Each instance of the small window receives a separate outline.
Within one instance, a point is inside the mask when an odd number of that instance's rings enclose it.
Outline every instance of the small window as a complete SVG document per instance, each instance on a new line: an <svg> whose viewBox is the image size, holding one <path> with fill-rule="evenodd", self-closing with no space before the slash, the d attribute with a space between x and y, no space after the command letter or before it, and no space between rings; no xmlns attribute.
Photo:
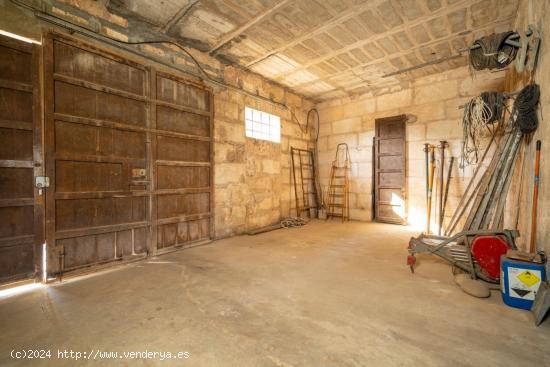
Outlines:
<svg viewBox="0 0 550 367"><path fill-rule="evenodd" d="M253 109L249 107L245 107L245 121L246 137L275 142L280 144L280 117L275 115Z"/></svg>

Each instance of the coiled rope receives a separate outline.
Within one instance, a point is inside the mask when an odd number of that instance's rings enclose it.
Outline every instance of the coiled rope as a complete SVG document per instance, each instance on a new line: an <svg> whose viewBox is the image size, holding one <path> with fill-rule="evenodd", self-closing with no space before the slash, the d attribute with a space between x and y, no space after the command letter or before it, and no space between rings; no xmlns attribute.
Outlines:
<svg viewBox="0 0 550 367"><path fill-rule="evenodd" d="M487 125L496 122L500 122L503 116L505 96L501 93L495 92L484 92L479 96L474 98L465 104L463 120L463 133L462 156L461 168L465 167L466 165L477 164L479 157L479 152L482 148L482 134L483 130L487 129Z"/></svg>
<svg viewBox="0 0 550 367"><path fill-rule="evenodd" d="M517 48L506 43L506 41L516 32L510 31L483 37L477 40L472 44L479 47L471 48L469 54L469 59L471 67L476 70L489 69L500 69L505 67L511 63L515 58L517 54Z"/></svg>
<svg viewBox="0 0 550 367"><path fill-rule="evenodd" d="M538 85L533 83L528 85L521 90L514 103L514 112L517 113L516 121L522 133L527 134L536 130L538 126L538 120L537 109L540 96L540 89Z"/></svg>
<svg viewBox="0 0 550 367"><path fill-rule="evenodd" d="M288 217L290 218L283 219L280 224L282 228L289 228L302 226L308 223L307 219L295 217Z"/></svg>

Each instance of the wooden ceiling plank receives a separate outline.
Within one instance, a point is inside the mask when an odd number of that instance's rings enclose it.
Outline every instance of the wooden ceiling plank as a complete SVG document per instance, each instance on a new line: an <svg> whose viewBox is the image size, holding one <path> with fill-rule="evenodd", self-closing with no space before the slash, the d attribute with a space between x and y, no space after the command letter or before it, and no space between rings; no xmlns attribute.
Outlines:
<svg viewBox="0 0 550 367"><path fill-rule="evenodd" d="M351 7L346 11L341 13L336 17L320 26L304 34L288 43L269 52L257 58L245 65L248 68L276 53L282 52L304 41L305 40L328 30L332 27L341 23L351 17L352 17L365 10L373 8L387 0L376 0L372 1L369 1L365 3Z"/></svg>
<svg viewBox="0 0 550 367"><path fill-rule="evenodd" d="M443 42L449 42L464 33L463 31L457 32L446 37L430 41L416 46L410 49L393 54L374 60L369 61L341 71L323 78L321 78L293 86L297 88L307 87L308 85L320 82L330 83L331 80L347 73L354 72L355 70L381 63L382 62L386 62L396 57L404 56L412 52L415 52L426 47L430 47ZM512 16L504 19L497 20L481 28L476 29L476 31L485 31L493 29L498 26L512 23L515 18L516 17ZM277 78L278 83L283 78Z"/></svg>
<svg viewBox="0 0 550 367"><path fill-rule="evenodd" d="M191 0L188 4L181 8L167 23L162 27L161 32L165 33L169 32L171 28L175 26L180 20L184 18L194 5L200 1L198 0Z"/></svg>
<svg viewBox="0 0 550 367"><path fill-rule="evenodd" d="M224 35L217 44L213 46L209 53L212 54L214 53L232 40L243 33L250 28L256 24L272 14L290 2L290 0L284 0L270 8L234 30Z"/></svg>
<svg viewBox="0 0 550 367"><path fill-rule="evenodd" d="M375 41L380 40L407 30L421 24L428 22L433 19L436 19L442 16L444 16L457 10L466 7L472 0L464 0L451 5L453 6L442 7L431 14L427 17L421 17L411 21L406 21L399 26L391 28L389 31L373 35L366 39L361 40L337 50L311 60L294 71L298 71L302 69L306 69L313 65L331 58L343 53L346 53L353 49L364 46Z"/></svg>

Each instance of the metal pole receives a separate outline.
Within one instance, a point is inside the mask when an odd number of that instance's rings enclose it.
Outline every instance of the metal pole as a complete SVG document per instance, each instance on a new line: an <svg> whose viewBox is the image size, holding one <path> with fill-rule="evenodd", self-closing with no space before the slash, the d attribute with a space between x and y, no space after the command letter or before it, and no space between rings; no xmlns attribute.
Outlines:
<svg viewBox="0 0 550 367"><path fill-rule="evenodd" d="M430 153L430 160L429 183L428 193L427 210L427 226L426 233L429 234L430 232L431 211L432 201L433 185L435 165L435 149L434 145L429 147Z"/></svg>
<svg viewBox="0 0 550 367"><path fill-rule="evenodd" d="M467 222L465 230L475 230L479 229L492 193L499 177L505 162L513 145L514 138L516 137L516 129L507 138L505 146L499 156L494 156L492 163L494 171L487 177L487 181L478 193L478 197L475 202Z"/></svg>
<svg viewBox="0 0 550 367"><path fill-rule="evenodd" d="M530 246L530 252L532 253L536 252L536 241L537 219L538 198L540 175L540 163L541 145L541 141L537 139L536 146L535 171L535 178L533 196L533 201L531 223Z"/></svg>
<svg viewBox="0 0 550 367"><path fill-rule="evenodd" d="M443 219L442 213L443 211L443 198L444 178L445 156L445 149L448 143L445 141L440 141L440 167L439 174L440 176L438 193L439 195L438 212L439 216L438 227L438 235L442 235L441 234Z"/></svg>
<svg viewBox="0 0 550 367"><path fill-rule="evenodd" d="M441 224L443 224L444 218L444 213L445 213L448 196L452 171L453 166L454 162L454 157L451 156L448 172L447 177L445 189L443 205L441 215Z"/></svg>
<svg viewBox="0 0 550 367"><path fill-rule="evenodd" d="M521 145L520 143L513 154L512 161L509 168L506 173L503 179L504 183L503 183L501 191L494 194L494 199L490 208L489 207L488 216L484 225L484 228L489 228L498 229L502 224L504 209L506 202L510 185L512 181L515 166L518 155L518 151ZM495 206L495 202L497 202L496 209L493 216L492 212ZM492 221L492 225L488 225Z"/></svg>
<svg viewBox="0 0 550 367"><path fill-rule="evenodd" d="M424 146L425 158L426 178L426 199L427 201L429 186L429 148L430 144L429 143L425 143Z"/></svg>
<svg viewBox="0 0 550 367"><path fill-rule="evenodd" d="M470 180L452 217L449 223L449 228L444 232L447 237L456 225L455 221L458 222L462 216L471 199L477 190L479 186L479 181L476 187L476 190L472 193L463 208L463 205L467 196L468 198L469 191L475 181L475 179L482 166L487 154L495 139L496 134L491 136L490 141L481 158L475 170L473 175Z"/></svg>
<svg viewBox="0 0 550 367"><path fill-rule="evenodd" d="M488 192L488 198L486 201L486 207L482 214L478 229L488 229L497 203L501 195L505 194L503 190L516 157L518 149L521 143L523 135L519 129L516 130L513 136L512 145L503 163L498 175L494 180L495 184L492 188L492 190Z"/></svg>

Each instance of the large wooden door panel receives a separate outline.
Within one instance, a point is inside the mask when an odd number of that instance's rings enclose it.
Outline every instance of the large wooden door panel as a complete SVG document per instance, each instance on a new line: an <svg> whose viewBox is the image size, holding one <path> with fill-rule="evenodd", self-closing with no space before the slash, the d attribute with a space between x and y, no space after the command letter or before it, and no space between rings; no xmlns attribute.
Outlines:
<svg viewBox="0 0 550 367"><path fill-rule="evenodd" d="M405 116L397 116L375 120L375 127L374 177L375 197L375 219L382 222L395 223L406 223L406 217L405 164Z"/></svg>
<svg viewBox="0 0 550 367"><path fill-rule="evenodd" d="M202 86L156 70L152 67L105 51L72 38L55 34L49 37L46 43L45 81L54 91L46 97L46 145L47 167L52 188L48 192L47 242L54 244L50 253L51 271L55 273L77 269L81 267L157 253L159 249L182 245L211 237L212 140L212 109L210 92Z"/></svg>
<svg viewBox="0 0 550 367"><path fill-rule="evenodd" d="M50 37L46 44L47 55L45 64L46 88L51 87L52 93L48 96L46 104L46 164L51 186L48 192L48 212L47 239L52 248L50 252L51 271L56 273L96 264L145 255L148 249L150 219L149 214L149 186L146 175L148 158L146 130L149 122L147 95L148 68L62 37Z"/></svg>
<svg viewBox="0 0 550 367"><path fill-rule="evenodd" d="M0 283L8 282L33 277L39 273L40 254L37 250L42 242L42 212L41 197L35 197L34 178L36 173L41 173L41 138L38 66L38 54L35 46L0 35Z"/></svg>
<svg viewBox="0 0 550 367"><path fill-rule="evenodd" d="M208 92L198 86L162 73L156 73L153 77L155 110L154 167L155 176L156 208L154 215L156 220L157 248L161 249L209 238L211 234L211 190L212 184L211 163L212 159L211 122L211 98Z"/></svg>

